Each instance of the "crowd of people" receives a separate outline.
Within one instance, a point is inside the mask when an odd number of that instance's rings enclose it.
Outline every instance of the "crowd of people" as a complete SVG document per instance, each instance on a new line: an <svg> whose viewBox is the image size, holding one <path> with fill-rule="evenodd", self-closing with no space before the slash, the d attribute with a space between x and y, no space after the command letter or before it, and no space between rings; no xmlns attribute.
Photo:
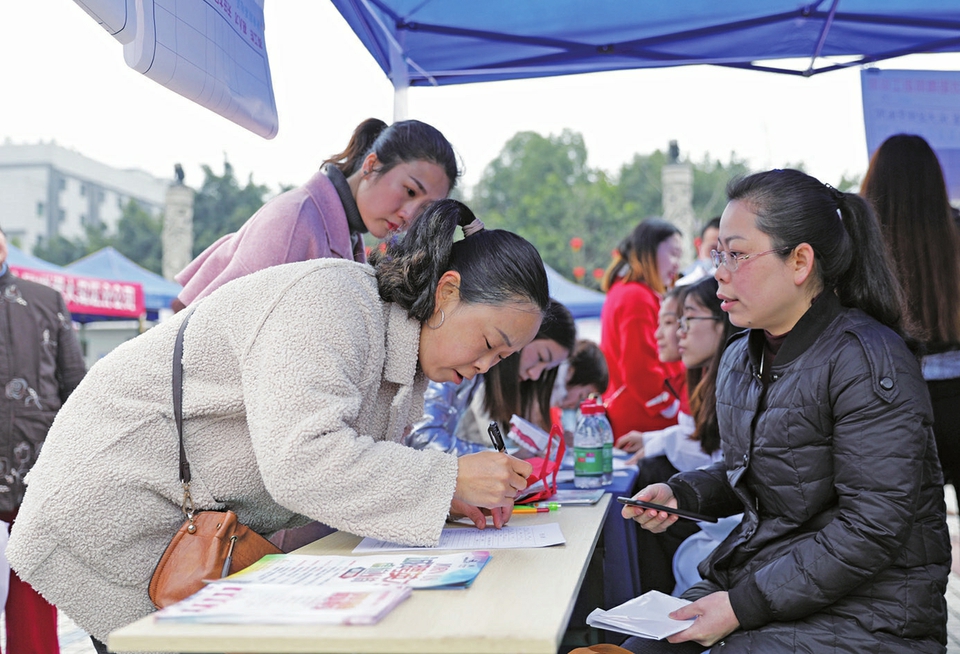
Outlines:
<svg viewBox="0 0 960 654"><path fill-rule="evenodd" d="M661 218L643 218L616 247L600 286L605 293L599 344L579 338L572 313L551 296L538 249L518 234L487 228L464 203L447 198L461 174L452 146L438 130L422 122L366 120L307 182L269 201L239 229L213 243L176 277L183 286L173 317L126 343L85 372L69 313L57 292L17 278L7 270L5 240L0 230L0 344L2 373L0 519L9 525L6 642L10 652L56 652L56 610L62 610L90 635L99 653L109 633L154 611L146 590L153 568L183 518L170 379L175 339L183 323L183 426L196 510L231 508L248 526L289 550L335 530L414 545L434 545L448 518L468 518L479 529L504 527L533 467L524 459L543 454L520 440L505 453L492 447L485 428L493 421L507 434L514 419L571 435L569 416L588 395L601 398L618 446L638 469L634 498L724 519L710 530L667 511L623 506L622 517L637 523L641 589L676 594L692 602L671 616L696 622L664 642L606 634L609 644L585 651L656 652L945 651L945 590L951 557L942 485L960 479L960 237L936 154L920 136L894 135L875 152L859 193L842 192L797 170L770 170L731 180L724 212L705 221L695 240L697 260L682 269L683 233ZM386 243L368 262L363 234Z"/></svg>

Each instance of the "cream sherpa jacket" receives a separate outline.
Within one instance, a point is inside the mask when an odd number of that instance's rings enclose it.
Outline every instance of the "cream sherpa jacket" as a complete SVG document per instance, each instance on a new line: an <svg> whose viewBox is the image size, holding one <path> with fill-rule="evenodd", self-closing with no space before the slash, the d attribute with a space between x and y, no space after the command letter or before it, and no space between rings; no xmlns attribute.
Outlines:
<svg viewBox="0 0 960 654"><path fill-rule="evenodd" d="M355 534L427 546L438 541L456 485L457 457L435 451L417 451L398 444L403 429L421 416L426 380L418 370L419 322L407 318L403 309L380 300L373 268L354 262L328 259L277 266L233 281L198 303L184 334L184 441L193 477L191 492L198 509L231 508L247 524L262 534L316 520ZM95 365L61 410L27 482L26 495L6 552L16 572L93 636L105 641L108 633L153 611L146 588L158 558L182 521L177 436L172 413L171 369L174 340L184 312L119 347Z"/></svg>

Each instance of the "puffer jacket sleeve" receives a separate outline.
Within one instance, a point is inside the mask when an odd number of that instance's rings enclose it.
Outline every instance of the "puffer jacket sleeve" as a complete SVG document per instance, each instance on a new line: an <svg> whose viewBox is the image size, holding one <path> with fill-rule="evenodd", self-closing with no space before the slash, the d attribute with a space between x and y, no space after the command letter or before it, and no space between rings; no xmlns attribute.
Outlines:
<svg viewBox="0 0 960 654"><path fill-rule="evenodd" d="M813 538L805 538L794 547L752 569L751 573L729 591L730 602L744 629L757 628L772 621L795 621L825 608L889 566L906 547L917 510L932 414L918 365L899 338L879 326L867 335L846 333L837 349L829 380L829 396L832 407L832 470L805 470L802 474L828 479L832 473L837 512Z"/></svg>
<svg viewBox="0 0 960 654"><path fill-rule="evenodd" d="M483 375L478 375L472 380L465 380L459 385L449 382L443 383L431 382L424 396L424 416L411 426L409 433L404 437L404 443L415 449L433 449L454 454L458 456L489 450L483 444L470 442L459 438L455 435L459 423L463 415L468 409L475 389L483 379Z"/></svg>
<svg viewBox="0 0 960 654"><path fill-rule="evenodd" d="M727 480L726 465L721 461L701 469L683 471L670 478L667 482L675 496L678 508L690 510L694 512L717 517L724 517L743 512L743 504L734 492Z"/></svg>

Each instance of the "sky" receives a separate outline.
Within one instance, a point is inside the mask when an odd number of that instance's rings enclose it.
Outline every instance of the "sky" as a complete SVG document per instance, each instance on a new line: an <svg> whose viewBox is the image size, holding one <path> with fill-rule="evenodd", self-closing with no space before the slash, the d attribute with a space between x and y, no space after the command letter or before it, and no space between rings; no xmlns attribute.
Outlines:
<svg viewBox="0 0 960 654"><path fill-rule="evenodd" d="M221 173L225 158L243 183L249 178L274 190L306 181L326 157L344 148L355 125L371 115L393 122L393 87L329 0L265 0L265 37L279 117L279 134L272 140L263 139L140 75L124 63L122 46L71 0L29 0L6 3L4 36L0 42L0 142L34 143L51 141L116 168L139 168L161 178L172 178L174 163L183 164L187 184L197 188L202 182L201 164ZM677 140L682 156L698 162L707 156L726 163L734 153L756 171L802 162L807 172L829 183L866 172L867 160L858 69L830 72L810 78L701 66L599 73L539 79L409 89L407 117L420 119L440 129L454 145L465 167L462 185L470 189L509 139L519 131L533 131L546 136L570 129L583 135L590 166L614 173L637 154L648 154ZM960 55L917 55L882 63L881 68L960 70Z"/></svg>

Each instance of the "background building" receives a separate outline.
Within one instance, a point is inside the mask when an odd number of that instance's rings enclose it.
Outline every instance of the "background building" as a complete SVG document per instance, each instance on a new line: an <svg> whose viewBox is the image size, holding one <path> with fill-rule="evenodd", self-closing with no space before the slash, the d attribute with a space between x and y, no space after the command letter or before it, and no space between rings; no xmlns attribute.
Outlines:
<svg viewBox="0 0 960 654"><path fill-rule="evenodd" d="M31 253L40 238L50 238L58 234L68 239L83 237L85 226L101 223L113 232L122 214L122 208L132 198L144 210L156 216L163 213L166 193L171 180L159 179L141 170L120 170L93 160L53 142L33 144L14 144L8 140L0 146L0 222L9 240Z"/></svg>

